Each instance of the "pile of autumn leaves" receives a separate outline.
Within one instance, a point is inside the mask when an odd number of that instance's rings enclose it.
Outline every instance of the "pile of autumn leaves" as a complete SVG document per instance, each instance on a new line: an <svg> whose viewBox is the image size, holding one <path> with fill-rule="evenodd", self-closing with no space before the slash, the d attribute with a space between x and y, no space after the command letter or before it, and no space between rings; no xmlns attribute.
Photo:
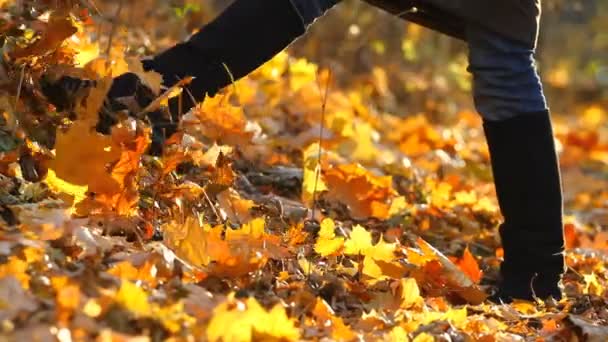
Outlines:
<svg viewBox="0 0 608 342"><path fill-rule="evenodd" d="M86 74L102 80L75 109L77 119L59 130L52 151L25 139L34 159L43 160L46 175L41 182L24 181L14 154L2 153L1 158L11 161L0 181L4 188L19 194L10 206L16 224L1 223L0 253L6 261L0 265L0 316L4 333L22 341L36 338L123 340L140 335L225 341L329 339L349 341L360 338L394 341L431 341L441 335L465 338L515 338L514 334L551 337L563 332L565 312L555 307L522 303L512 307L483 304L485 296L478 285L483 273L466 243L487 244L483 265L495 269L499 261L493 227L498 220L490 183L465 180L463 164L484 165L488 152L478 134L479 121L473 113L462 113L450 129L432 125L421 115L403 118L372 110L361 89L333 89L330 73L311 63L281 53L247 78L238 82L225 93L206 100L182 118L179 132L168 139L163 156L157 159L144 154L150 143L150 128L144 121L124 117L108 136L94 132L98 112L112 76L128 70L138 72L154 88L158 88L159 75L142 73L141 68L114 51L111 66L90 51L98 51L81 28L76 39L57 38L50 23L40 42L20 50L19 60L53 52L65 56L81 50L86 57L72 56ZM381 69L376 69L368 84L386 88ZM487 169L471 170L481 178L487 177ZM606 280L599 276L591 292ZM459 257L443 255L434 245ZM162 236L162 242L152 240L157 230ZM416 234L432 237L433 245ZM577 261L591 268L588 258ZM265 183L257 180L268 173Z"/></svg>

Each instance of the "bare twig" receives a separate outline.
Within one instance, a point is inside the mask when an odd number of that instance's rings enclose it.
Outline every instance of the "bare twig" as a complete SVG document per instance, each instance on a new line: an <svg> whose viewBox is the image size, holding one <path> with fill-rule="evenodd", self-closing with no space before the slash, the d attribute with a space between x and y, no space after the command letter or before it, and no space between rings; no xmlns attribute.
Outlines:
<svg viewBox="0 0 608 342"><path fill-rule="evenodd" d="M108 40L108 44L106 52L106 54L108 57L108 63L110 63L110 55L114 37L118 24L120 20L120 15L122 11L124 0L119 1L119 5L113 20L111 21L112 23L111 29Z"/></svg>
<svg viewBox="0 0 608 342"><path fill-rule="evenodd" d="M324 124L325 118L326 108L331 80L332 75L329 69L325 90L322 101L321 114L319 133L319 147L317 153L317 164L315 168L315 179L313 189L312 210L310 218L314 220L315 215L317 190L318 183L320 178L321 170L322 146L323 142ZM321 85L317 76L317 84L321 94Z"/></svg>
<svg viewBox="0 0 608 342"><path fill-rule="evenodd" d="M177 83L167 90L153 101L145 108L135 115L138 117L146 113L151 112L159 108L163 100L168 99L174 90L178 88L182 87L188 84L192 81L192 77L186 77Z"/></svg>
<svg viewBox="0 0 608 342"><path fill-rule="evenodd" d="M20 78L18 86L17 91L15 102L15 111L17 111L18 107L18 103L20 98L24 80L25 76L25 65L23 65L21 69Z"/></svg>
<svg viewBox="0 0 608 342"><path fill-rule="evenodd" d="M216 216L219 222L220 221L224 221L221 216L214 204L211 200L207 193L205 189L203 187L202 192L208 204Z"/></svg>

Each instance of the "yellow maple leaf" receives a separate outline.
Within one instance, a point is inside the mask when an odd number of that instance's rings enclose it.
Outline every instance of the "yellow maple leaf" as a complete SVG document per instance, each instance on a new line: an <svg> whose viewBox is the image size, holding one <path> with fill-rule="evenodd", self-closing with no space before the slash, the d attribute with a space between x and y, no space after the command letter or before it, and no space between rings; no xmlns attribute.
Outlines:
<svg viewBox="0 0 608 342"><path fill-rule="evenodd" d="M303 172L302 195L302 200L306 205L311 205L315 195L329 189L323 179L323 177L320 173L319 151L320 147L318 143L314 143L307 147L303 152Z"/></svg>
<svg viewBox="0 0 608 342"><path fill-rule="evenodd" d="M77 53L75 57L75 62L78 67L83 67L94 59L99 57L100 52L99 43L97 42L89 42L80 38L79 41L80 43L73 47Z"/></svg>
<svg viewBox="0 0 608 342"><path fill-rule="evenodd" d="M97 133L94 129L98 119L98 112L102 105L111 80L105 79L99 82L98 87L92 88L84 105L79 105L75 110L78 115L78 120L65 131L58 131L55 146L55 158L49 162L49 167L54 170L55 176L66 182L79 186L88 186L88 190L96 194L116 195L120 193L123 185L120 181L125 179L112 177L109 166L120 161L123 156L121 149L120 141L116 141L113 137ZM138 152L143 153L145 143ZM128 154L129 160L134 159Z"/></svg>
<svg viewBox="0 0 608 342"><path fill-rule="evenodd" d="M419 288L414 278L407 278L401 280L400 285L401 291L400 298L401 300L400 307L404 309L408 309L412 307L421 305L423 302L423 298L421 297Z"/></svg>
<svg viewBox="0 0 608 342"><path fill-rule="evenodd" d="M213 97L206 97L202 104L198 105L193 111L195 117L199 120L200 124L195 127L201 130L206 137L214 141L233 146L243 146L249 144L254 134L246 130L247 120L242 107L231 105L229 99L229 95L219 94Z"/></svg>
<svg viewBox="0 0 608 342"><path fill-rule="evenodd" d="M255 340L272 340L295 341L299 339L300 334L295 325L295 320L288 318L283 306L279 304L275 305L270 311L265 310L253 297L246 300L233 302L231 299L219 305L213 311L212 318L207 327L206 336L209 341L232 341L247 342Z"/></svg>
<svg viewBox="0 0 608 342"><path fill-rule="evenodd" d="M333 220L329 218L325 218L321 223L321 227L319 232L319 236L315 244L314 248L317 253L324 257L334 254L339 251L342 247L344 243L344 237L335 237L335 224Z"/></svg>
<svg viewBox="0 0 608 342"><path fill-rule="evenodd" d="M86 194L88 190L88 185L79 185L73 184L62 179L58 177L53 169L48 169L48 171L44 181L49 187L53 191L57 193L63 193L68 195L71 199L71 203L78 203L86 198Z"/></svg>
<svg viewBox="0 0 608 342"><path fill-rule="evenodd" d="M370 247L364 251L364 255L380 261L390 262L394 260L394 252L397 246L397 243L389 243L385 242L382 236L381 237L377 244Z"/></svg>
<svg viewBox="0 0 608 342"><path fill-rule="evenodd" d="M339 237L337 238L328 240L324 240L318 239L314 247L316 253L324 257L326 257L335 254L343 247L344 243L344 237Z"/></svg>
<svg viewBox="0 0 608 342"><path fill-rule="evenodd" d="M363 261L363 267L361 271L365 275L371 278L364 281L369 284L374 284L381 280L388 279L401 279L406 272L406 267L395 261L391 262L387 262L373 259L372 257L366 256Z"/></svg>
<svg viewBox="0 0 608 342"><path fill-rule="evenodd" d="M260 239L263 237L265 228L265 218L255 218L249 222L242 225L241 229L228 229L226 232L226 240L249 239Z"/></svg>
<svg viewBox="0 0 608 342"><path fill-rule="evenodd" d="M26 273L29 265L26 261L22 260L15 256L9 256L7 263L0 264L0 278L11 276L18 280L23 288L24 289L28 290L30 286L30 275Z"/></svg>
<svg viewBox="0 0 608 342"><path fill-rule="evenodd" d="M267 79L279 80L281 75L284 73L288 65L287 63L289 56L284 50L273 57L273 58L265 63L249 75L254 78L258 77L262 78Z"/></svg>
<svg viewBox="0 0 608 342"><path fill-rule="evenodd" d="M372 237L370 232L360 225L353 226L353 228L349 238L344 244L344 250L345 254L355 255L364 254L368 249L372 247Z"/></svg>
<svg viewBox="0 0 608 342"><path fill-rule="evenodd" d="M152 317L162 323L164 327L174 334L176 334L183 330L184 326L188 326L193 324L196 322L195 318L187 314L184 310L184 301L178 301L178 302L167 306L161 307L158 305L153 305Z"/></svg>
<svg viewBox="0 0 608 342"><path fill-rule="evenodd" d="M408 342L409 340L408 332L402 327L401 326L397 326L393 328L390 331L384 335L384 340L387 341L399 341Z"/></svg>
<svg viewBox="0 0 608 342"><path fill-rule="evenodd" d="M308 62L305 58L297 59L289 65L290 81L290 86L291 90L295 92L299 90L306 85L314 82L317 78L317 73L318 67L316 64Z"/></svg>
<svg viewBox="0 0 608 342"><path fill-rule="evenodd" d="M414 342L435 342L436 340L433 335L430 334L425 332L423 332L419 334L411 341Z"/></svg>
<svg viewBox="0 0 608 342"><path fill-rule="evenodd" d="M115 301L126 309L132 312L137 316L149 316L151 313L151 306L148 300L148 294L142 288L127 280L123 280L119 289L115 297Z"/></svg>
<svg viewBox="0 0 608 342"><path fill-rule="evenodd" d="M353 132L351 139L343 143L339 148L343 155L348 155L354 160L364 163L368 163L377 160L382 152L376 147L373 137L378 134L369 123L359 120L352 126Z"/></svg>
<svg viewBox="0 0 608 342"><path fill-rule="evenodd" d="M166 244L175 251L176 255L196 266L207 266L211 261L218 260L224 260L230 257L230 251L227 242L221 239L221 232L215 231L208 225L201 224L197 218L191 217L187 217L184 223L172 222L164 226L164 236Z"/></svg>
<svg viewBox="0 0 608 342"><path fill-rule="evenodd" d="M157 268L152 261L148 260L144 263L136 268L130 261L123 261L113 265L110 269L108 269L107 273L115 276L123 280L138 281L144 281L152 285L156 284L158 280L156 277Z"/></svg>

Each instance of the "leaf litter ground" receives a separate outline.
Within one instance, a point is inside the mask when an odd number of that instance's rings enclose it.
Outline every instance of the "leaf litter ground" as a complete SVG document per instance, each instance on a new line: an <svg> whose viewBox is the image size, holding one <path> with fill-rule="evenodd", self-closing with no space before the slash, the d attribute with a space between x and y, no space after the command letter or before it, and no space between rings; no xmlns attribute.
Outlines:
<svg viewBox="0 0 608 342"><path fill-rule="evenodd" d="M284 52L221 94L206 100L182 118L179 131L167 141L161 158L145 154L151 140L150 126L137 118L123 116L108 136L93 130L108 83L103 81L68 114L55 112L39 94L38 83L43 71L100 78L141 69L122 55L120 38L113 41L110 64L103 59L87 25L88 15L65 17L57 10L45 21L12 16L2 28L3 36L12 35L11 58L3 64L0 184L0 317L3 336L11 340L77 340L122 341L151 339L230 341L360 340L413 341L454 340L605 340L608 336L607 282L608 222L608 134L605 108L598 105L579 108L576 116L556 117L567 204L566 230L568 271L564 280L565 299L560 302L518 302L511 305L493 305L486 301L484 291L495 284L501 253L495 227L501 222L492 185L487 152L477 115L464 110L449 124L432 123L423 115L401 117L379 111L363 86L342 87L333 82L330 71ZM16 28L21 24L33 28L37 40ZM376 88L383 70L376 69L371 84ZM153 75L144 76L152 85L159 80Z"/></svg>

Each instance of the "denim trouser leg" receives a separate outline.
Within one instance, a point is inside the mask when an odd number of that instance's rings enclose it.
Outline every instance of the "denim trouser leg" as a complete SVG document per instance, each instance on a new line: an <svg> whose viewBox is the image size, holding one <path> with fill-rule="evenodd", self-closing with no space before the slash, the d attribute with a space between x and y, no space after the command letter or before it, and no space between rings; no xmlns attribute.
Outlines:
<svg viewBox="0 0 608 342"><path fill-rule="evenodd" d="M473 76L473 96L476 108L485 120L494 121L506 120L522 114L542 111L548 109L540 80L536 70L534 58L534 50L520 43L510 40L476 25L471 25L467 29L469 52L469 71Z"/></svg>
<svg viewBox="0 0 608 342"><path fill-rule="evenodd" d="M315 19L322 16L325 12L338 3L341 0L291 0L301 17L306 27L313 23Z"/></svg>

